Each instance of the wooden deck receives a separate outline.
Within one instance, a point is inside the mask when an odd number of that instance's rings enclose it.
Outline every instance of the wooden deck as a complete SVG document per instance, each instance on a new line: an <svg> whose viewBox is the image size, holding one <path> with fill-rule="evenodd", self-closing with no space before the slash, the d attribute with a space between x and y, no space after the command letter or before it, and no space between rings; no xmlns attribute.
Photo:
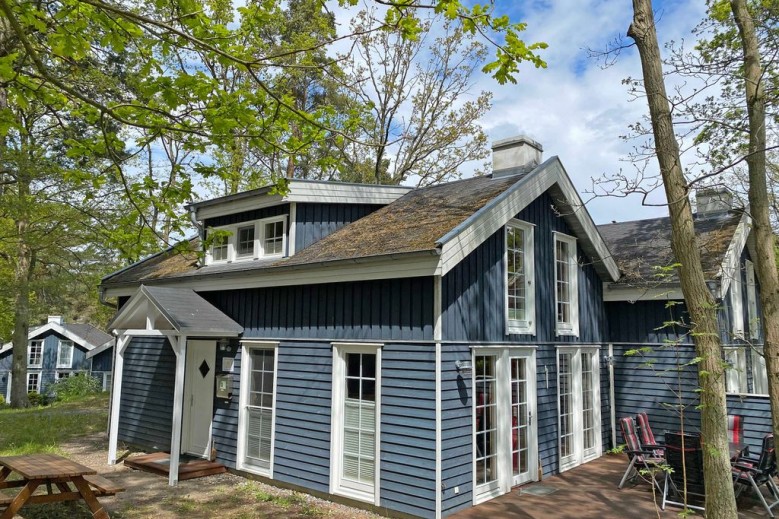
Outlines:
<svg viewBox="0 0 779 519"><path fill-rule="evenodd" d="M178 479L182 481L226 472L226 467L219 463L197 458L182 457L179 464L179 474ZM163 452L157 452L128 458L123 462L127 466L136 469L164 476L169 476L170 468L170 454Z"/></svg>

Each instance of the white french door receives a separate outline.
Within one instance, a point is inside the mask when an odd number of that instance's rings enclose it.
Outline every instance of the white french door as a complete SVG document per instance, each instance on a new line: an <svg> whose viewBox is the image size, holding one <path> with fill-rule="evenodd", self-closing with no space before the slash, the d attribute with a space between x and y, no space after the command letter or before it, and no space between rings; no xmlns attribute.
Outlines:
<svg viewBox="0 0 779 519"><path fill-rule="evenodd" d="M480 348L473 353L473 378L474 468L474 502L478 503L507 492L514 486L537 479L537 438L535 420L536 389L535 349L491 348Z"/></svg>
<svg viewBox="0 0 779 519"><path fill-rule="evenodd" d="M564 471L600 456L602 452L600 413L599 365L597 348L587 347L559 347L557 353L558 382L559 450L559 471Z"/></svg>

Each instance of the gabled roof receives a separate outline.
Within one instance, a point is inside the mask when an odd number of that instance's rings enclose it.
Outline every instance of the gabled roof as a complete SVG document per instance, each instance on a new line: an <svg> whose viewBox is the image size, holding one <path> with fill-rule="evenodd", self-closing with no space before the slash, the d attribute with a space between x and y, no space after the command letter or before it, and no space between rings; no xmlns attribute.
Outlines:
<svg viewBox="0 0 779 519"><path fill-rule="evenodd" d="M107 343L112 343L113 337L105 332L89 324L73 323L60 324L52 322L33 328L28 332L28 342L49 332L55 332L65 337L86 350L90 351ZM12 348L12 342L7 342L0 347L0 354L4 353Z"/></svg>
<svg viewBox="0 0 779 519"><path fill-rule="evenodd" d="M296 284L420 275L443 275L545 191L550 191L563 218L579 238L582 248L604 280L617 281L619 270L558 158L554 156L539 166L503 170L492 176L481 176L412 190L385 207L347 225L288 258L274 258L199 266L196 251L200 245L199 240L191 240L185 245L151 257L103 279L102 288L124 295L142 283L164 284L185 282L195 288L214 290L225 288L292 285ZM392 267L375 267L378 262L394 262ZM359 277L369 271L374 278Z"/></svg>
<svg viewBox="0 0 779 519"><path fill-rule="evenodd" d="M672 265L676 262L671 247L671 230L670 217L658 218L600 225L598 229L608 245L618 263L623 274L617 285L641 287L678 284L678 278L675 271L662 271L661 267ZM707 280L723 282L723 293L727 288L727 280L730 276L722 276L727 266L728 253L740 255L745 243L749 224L748 217L741 211L730 211L724 213L695 217L694 224L700 249L702 266Z"/></svg>
<svg viewBox="0 0 779 519"><path fill-rule="evenodd" d="M145 329L149 318L153 321L160 317L167 321L169 327L163 327L158 321L153 329L169 329L185 335L194 336L236 336L243 332L243 327L222 312L191 289L180 287L149 287L142 284L137 292L122 308L109 325L109 329Z"/></svg>

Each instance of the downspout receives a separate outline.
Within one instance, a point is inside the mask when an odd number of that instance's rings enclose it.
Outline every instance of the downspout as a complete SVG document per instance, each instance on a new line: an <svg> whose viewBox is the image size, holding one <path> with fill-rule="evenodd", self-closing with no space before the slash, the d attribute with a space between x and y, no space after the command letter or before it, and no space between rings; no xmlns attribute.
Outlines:
<svg viewBox="0 0 779 519"><path fill-rule="evenodd" d="M196 229L198 234L198 236L202 248L205 240L205 233L203 225L199 222L197 218L196 211L192 206L188 206L190 220ZM201 254L199 262L202 266L202 256Z"/></svg>
<svg viewBox="0 0 779 519"><path fill-rule="evenodd" d="M610 416L611 430L612 448L616 448L617 444L616 439L616 420L615 397L614 368L614 359L613 344L609 342L608 349L608 359L609 381Z"/></svg>
<svg viewBox="0 0 779 519"><path fill-rule="evenodd" d="M433 331L435 344L435 486L435 518L440 519L442 515L443 486L442 479L442 278L439 274L433 277L434 305L434 327Z"/></svg>

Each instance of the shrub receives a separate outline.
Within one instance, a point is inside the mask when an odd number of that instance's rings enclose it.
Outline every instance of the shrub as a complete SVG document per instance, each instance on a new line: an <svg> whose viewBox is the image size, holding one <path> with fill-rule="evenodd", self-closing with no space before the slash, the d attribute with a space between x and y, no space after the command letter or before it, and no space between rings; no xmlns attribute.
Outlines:
<svg viewBox="0 0 779 519"><path fill-rule="evenodd" d="M46 400L44 396L37 392L33 391L28 393L28 399L30 406L35 407L41 406L46 404Z"/></svg>
<svg viewBox="0 0 779 519"><path fill-rule="evenodd" d="M102 388L102 384L97 378L84 374L78 374L74 376L61 379L55 383L48 387L48 392L53 395L58 400L68 400L73 398L80 397L101 392Z"/></svg>
<svg viewBox="0 0 779 519"><path fill-rule="evenodd" d="M0 406L3 406L5 403L5 399L1 394L0 396Z"/></svg>

